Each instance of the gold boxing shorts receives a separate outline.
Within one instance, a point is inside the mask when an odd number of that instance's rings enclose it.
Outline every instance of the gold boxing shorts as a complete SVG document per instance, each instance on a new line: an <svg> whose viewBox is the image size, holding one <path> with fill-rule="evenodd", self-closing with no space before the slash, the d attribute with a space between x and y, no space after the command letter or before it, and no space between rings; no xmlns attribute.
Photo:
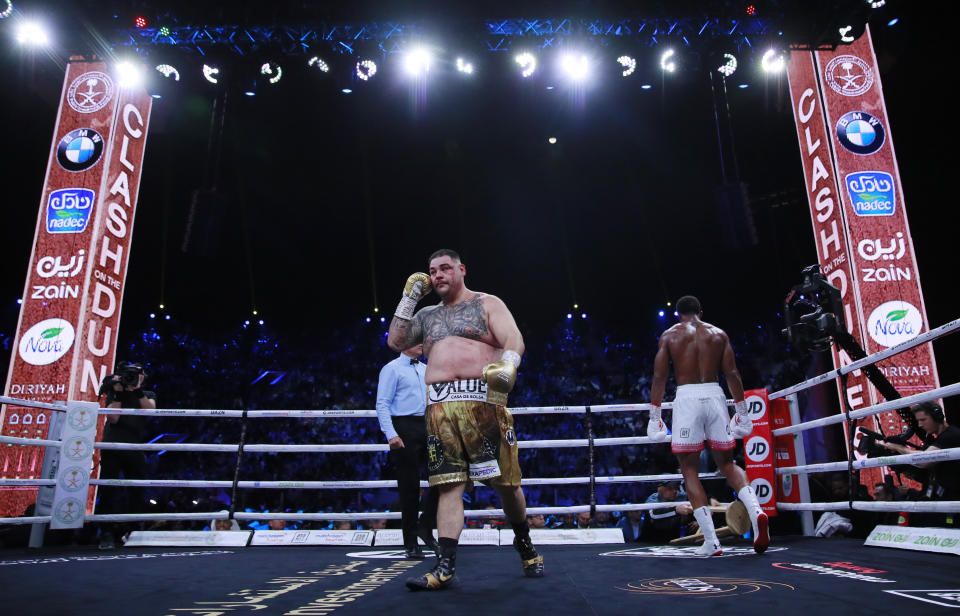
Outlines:
<svg viewBox="0 0 960 616"><path fill-rule="evenodd" d="M469 480L478 481L492 487L498 485L513 487L520 486L521 476L518 459L518 448L512 415L505 407L486 402L486 384L479 379L465 379L458 381L428 385L428 400L425 414L427 435L427 465L430 486L451 483L465 483Z"/></svg>

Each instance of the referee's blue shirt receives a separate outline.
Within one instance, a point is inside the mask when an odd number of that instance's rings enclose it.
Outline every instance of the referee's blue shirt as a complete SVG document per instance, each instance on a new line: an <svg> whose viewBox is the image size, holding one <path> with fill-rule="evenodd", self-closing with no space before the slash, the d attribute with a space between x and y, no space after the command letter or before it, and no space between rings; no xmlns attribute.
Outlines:
<svg viewBox="0 0 960 616"><path fill-rule="evenodd" d="M411 364L411 358L403 354L386 364L380 371L377 395L376 408L381 429L388 441L392 438L398 436L393 426L392 417L397 416L423 415L425 411L426 395L425 375L426 365L422 362Z"/></svg>

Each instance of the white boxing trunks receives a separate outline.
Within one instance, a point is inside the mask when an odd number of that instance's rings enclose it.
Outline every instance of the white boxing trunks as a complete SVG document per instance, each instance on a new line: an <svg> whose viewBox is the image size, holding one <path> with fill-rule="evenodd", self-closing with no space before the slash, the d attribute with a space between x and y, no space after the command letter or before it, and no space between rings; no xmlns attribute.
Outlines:
<svg viewBox="0 0 960 616"><path fill-rule="evenodd" d="M729 432L729 416L725 394L718 383L685 384L678 387L672 413L672 431L671 448L673 453L681 453L698 452L703 450L705 441L709 442L711 450L731 450L735 448L735 441Z"/></svg>

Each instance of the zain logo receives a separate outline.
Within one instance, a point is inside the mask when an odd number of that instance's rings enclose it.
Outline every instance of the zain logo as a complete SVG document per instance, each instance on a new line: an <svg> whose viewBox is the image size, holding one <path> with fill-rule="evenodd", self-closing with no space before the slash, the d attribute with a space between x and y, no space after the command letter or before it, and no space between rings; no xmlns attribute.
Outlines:
<svg viewBox="0 0 960 616"><path fill-rule="evenodd" d="M886 347L890 347L911 339L920 334L923 328L923 319L918 309L910 303L898 300L883 303L872 311L867 322L869 336L876 342Z"/></svg>
<svg viewBox="0 0 960 616"><path fill-rule="evenodd" d="M853 111L843 115L837 122L836 129L837 139L843 147L854 154L863 155L873 154L881 148L885 139L885 130L880 120L868 113L861 111Z"/></svg>
<svg viewBox="0 0 960 616"><path fill-rule="evenodd" d="M870 65L860 58L852 55L841 55L831 60L825 67L825 80L831 89L840 94L850 97L862 95L870 89L874 82L874 76Z"/></svg>
<svg viewBox="0 0 960 616"><path fill-rule="evenodd" d="M81 172L95 165L99 160L103 151L103 139L97 131L89 128L80 128L69 132L59 142L57 148L57 163L66 170L73 172Z"/></svg>

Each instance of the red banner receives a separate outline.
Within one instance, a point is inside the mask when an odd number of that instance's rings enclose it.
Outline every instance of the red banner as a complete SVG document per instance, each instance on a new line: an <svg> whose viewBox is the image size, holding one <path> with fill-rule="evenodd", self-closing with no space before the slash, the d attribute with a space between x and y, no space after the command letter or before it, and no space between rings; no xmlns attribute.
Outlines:
<svg viewBox="0 0 960 616"><path fill-rule="evenodd" d="M869 29L854 43L831 52L795 52L790 61L790 87L808 182L819 175L830 175L836 195L832 209L839 217L845 273L852 292L843 296L848 328L869 354L910 339L929 329L891 132ZM928 343L897 355L881 363L880 368L900 393L911 394L940 386L932 346ZM820 172L808 172L807 129L811 123L822 123L831 152L831 161L820 160ZM879 402L883 397L860 375L853 374L846 394L854 408ZM904 427L896 411L862 421L870 429L882 428L885 433L900 433ZM823 211L818 193L810 190L815 236L823 233L818 227L818 212ZM869 486L881 479L881 469L870 469L862 472L862 480ZM835 260L819 249L821 267L831 266ZM835 355L835 365L849 363L849 359ZM819 111L810 105L809 100L819 104Z"/></svg>
<svg viewBox="0 0 960 616"><path fill-rule="evenodd" d="M769 403L766 389L744 391L753 427L751 434L744 439L745 470L749 481L763 510L771 517L777 514L776 504L777 500L775 488L776 481L773 439L770 423Z"/></svg>
<svg viewBox="0 0 960 616"><path fill-rule="evenodd" d="M775 468L797 466L797 460L793 434L781 436L774 436L774 444ZM799 475L795 474L788 475L777 475L776 488L775 494L778 502L787 502L796 503L801 502L800 492L798 483ZM771 431L792 425L790 414L789 402L785 399L778 399L769 402L769 410L772 423Z"/></svg>
<svg viewBox="0 0 960 616"><path fill-rule="evenodd" d="M49 402L70 399L96 401L100 379L111 371L115 358L116 337L146 135L152 99L142 88L123 88L102 62L70 62L67 71L40 206L39 215L5 393L12 397ZM50 412L11 405L0 410L1 433L10 436L46 437ZM42 448L3 445L0 449L0 478L36 478L41 471ZM36 499L36 488L0 488L0 516L19 516Z"/></svg>

